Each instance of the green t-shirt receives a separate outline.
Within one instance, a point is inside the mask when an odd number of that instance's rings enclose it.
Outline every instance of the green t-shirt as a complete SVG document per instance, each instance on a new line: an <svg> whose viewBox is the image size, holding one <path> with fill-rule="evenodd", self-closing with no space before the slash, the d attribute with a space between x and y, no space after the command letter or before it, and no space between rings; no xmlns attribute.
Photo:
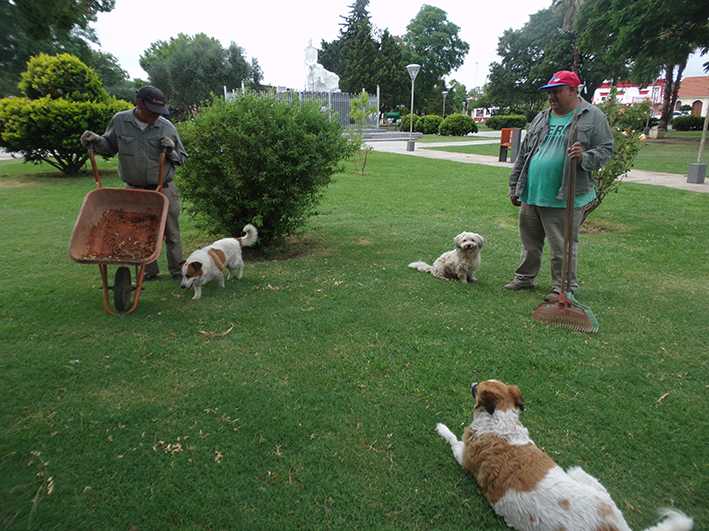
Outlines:
<svg viewBox="0 0 709 531"><path fill-rule="evenodd" d="M564 164L567 157L567 150L564 140L564 131L573 117L573 111L565 116L556 116L550 113L550 129L532 159L528 170L527 181L520 200L530 205L545 207L566 208L566 201L555 199L563 181ZM585 205L595 198L595 191L593 190L585 194L575 197L574 206L577 208Z"/></svg>

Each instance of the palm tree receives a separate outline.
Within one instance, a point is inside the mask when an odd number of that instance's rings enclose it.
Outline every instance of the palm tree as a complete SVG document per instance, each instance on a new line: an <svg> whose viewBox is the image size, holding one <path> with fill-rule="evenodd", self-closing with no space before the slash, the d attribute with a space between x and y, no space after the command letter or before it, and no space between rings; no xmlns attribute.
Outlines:
<svg viewBox="0 0 709 531"><path fill-rule="evenodd" d="M580 58L580 54L577 42L578 38L574 31L574 24L576 15L586 0L552 0L552 4L551 7L553 11L558 12L560 11L564 13L564 21L561 29L566 32L570 32L572 35L574 43L574 58L572 67L572 71L577 74L579 73Z"/></svg>

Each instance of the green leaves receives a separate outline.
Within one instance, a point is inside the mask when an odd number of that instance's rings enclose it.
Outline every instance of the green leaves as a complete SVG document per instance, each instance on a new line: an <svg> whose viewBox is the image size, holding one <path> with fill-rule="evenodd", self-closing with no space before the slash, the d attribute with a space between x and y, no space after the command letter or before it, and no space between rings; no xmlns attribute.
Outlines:
<svg viewBox="0 0 709 531"><path fill-rule="evenodd" d="M117 112L132 107L129 103L109 96L103 88L97 75L77 58L67 54L52 56L42 54L31 59L20 86L26 97L0 99L0 145L10 151L22 153L26 161L35 163L46 162L68 175L76 175L87 160L87 152L80 142L80 135L86 130L103 131L113 115Z"/></svg>
<svg viewBox="0 0 709 531"><path fill-rule="evenodd" d="M284 239L302 226L318 204L321 194L342 161L352 155L352 149L337 123L321 112L321 104L316 102L289 102L278 100L276 95L260 96L246 92L230 102L217 97L197 115L193 122L180 126L180 134L190 154L190 159L178 175L181 194L202 229L214 235L240 236L245 223L253 223L259 230L259 246L268 250L275 250L284 244Z"/></svg>

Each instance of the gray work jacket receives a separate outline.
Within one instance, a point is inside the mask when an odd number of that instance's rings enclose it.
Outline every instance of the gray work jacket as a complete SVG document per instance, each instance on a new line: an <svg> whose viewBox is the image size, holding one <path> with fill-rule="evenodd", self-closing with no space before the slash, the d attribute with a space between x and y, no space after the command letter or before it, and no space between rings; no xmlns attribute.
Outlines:
<svg viewBox="0 0 709 531"><path fill-rule="evenodd" d="M142 130L133 116L133 109L117 113L111 120L99 143L96 147L97 151L110 155L118 153L119 163L119 175L123 181L134 186L140 187L157 185L159 178L159 157L162 149L160 139L167 136L174 142L175 146L172 152L165 160L163 182L167 183L172 180L176 172L175 167L184 164L188 157L175 126L165 118L159 117L155 123Z"/></svg>
<svg viewBox="0 0 709 531"><path fill-rule="evenodd" d="M596 187L591 173L601 168L612 158L614 143L613 137L605 115L597 108L581 98L581 105L577 108L578 116L578 141L582 143L583 151L582 163L577 164L577 173L575 195L582 195L592 191ZM512 197L520 197L527 183L527 174L530 163L550 128L549 119L552 110L548 108L537 115L531 123L521 146L509 179L510 191L508 195ZM565 163L563 181L556 198L560 200L566 200L568 186L567 167L570 160L567 156ZM571 146L572 126L571 121L564 131L565 141L567 148Z"/></svg>

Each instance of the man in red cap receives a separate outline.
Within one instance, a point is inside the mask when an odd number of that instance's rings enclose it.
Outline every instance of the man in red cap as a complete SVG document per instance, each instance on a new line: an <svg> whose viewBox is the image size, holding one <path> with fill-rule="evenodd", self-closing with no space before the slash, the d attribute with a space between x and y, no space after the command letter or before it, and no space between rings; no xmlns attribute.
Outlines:
<svg viewBox="0 0 709 531"><path fill-rule="evenodd" d="M537 115L529 126L511 173L509 195L513 205L520 207L519 220L519 232L522 245L520 264L516 271L514 280L503 288L513 291L534 288L541 264L545 239L549 241L552 279L552 291L544 299L550 300L561 292L561 280L566 202L568 186L567 164L576 164L576 179L570 289L572 293L578 290L576 271L578 236L584 206L595 198L595 185L592 173L607 163L612 156L614 143L612 134L605 115L598 109L578 96L579 77L571 71L558 71L540 90L547 90L549 107ZM574 113L578 115L578 140L571 144L572 124Z"/></svg>
<svg viewBox="0 0 709 531"><path fill-rule="evenodd" d="M119 164L119 174L127 188L155 190L158 186L159 174L159 160L162 149L166 150L163 181L163 193L169 200L168 214L164 231L168 269L174 279L181 280L181 271L182 251L179 224L179 195L173 180L176 171L175 167L184 164L188 158L176 128L170 121L162 116L169 114L163 93L154 86L148 85L138 90L136 96L136 105L134 109L117 113L112 119L102 136L87 130L82 134L81 141L84 146L92 144L97 151L110 155L118 154ZM159 272L157 261L146 265L144 280L155 279Z"/></svg>

